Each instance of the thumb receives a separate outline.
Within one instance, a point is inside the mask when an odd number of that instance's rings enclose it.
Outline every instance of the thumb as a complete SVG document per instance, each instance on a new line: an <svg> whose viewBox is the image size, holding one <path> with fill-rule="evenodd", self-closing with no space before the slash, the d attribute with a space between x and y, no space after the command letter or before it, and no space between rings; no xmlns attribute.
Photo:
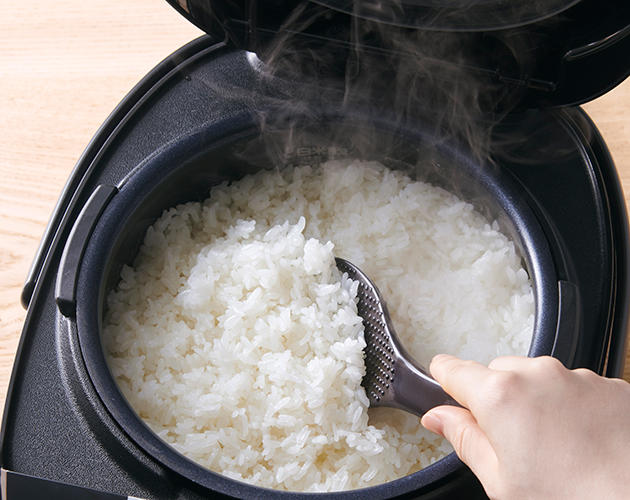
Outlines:
<svg viewBox="0 0 630 500"><path fill-rule="evenodd" d="M426 413L422 418L421 423L425 428L446 438L453 446L457 455L473 472L484 485L489 480L496 475L497 463L497 457L487 437L468 409L451 406L439 406Z"/></svg>

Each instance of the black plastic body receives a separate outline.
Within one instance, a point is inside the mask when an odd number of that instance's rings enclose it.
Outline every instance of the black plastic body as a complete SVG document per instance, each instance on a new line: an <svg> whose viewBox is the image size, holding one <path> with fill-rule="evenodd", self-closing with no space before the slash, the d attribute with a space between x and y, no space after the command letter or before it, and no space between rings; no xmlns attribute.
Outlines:
<svg viewBox="0 0 630 500"><path fill-rule="evenodd" d="M203 498L221 493L239 496L311 497L250 488L206 472L183 458L165 452L163 443L147 436L142 423L123 407L118 392L98 385L106 378L106 367L90 357L99 354L98 325L100 313L89 315L101 302L108 284L91 284L91 278L109 272L98 265L116 266L109 257L126 255L121 240L110 241L112 254L93 244L101 236L124 233L129 257L159 210L181 200L204 196L210 183L235 174L235 164L189 167L200 176L177 181L177 167L187 153L190 166L198 159L192 153L204 153L209 160L216 150L253 133L251 113L238 90L250 86L255 72L246 54L217 45L205 36L178 51L140 82L101 128L75 168L56 209L24 289L23 300L29 309L18 350L3 420L0 465L10 471L122 495L132 495L146 499ZM498 173L490 178L503 178L513 187L498 190L518 197L485 202L526 208L511 215L531 212L536 248L547 247L550 259L540 271L541 286L556 293L554 303L537 311L537 327L545 328L532 347L532 354L553 353L571 367L588 367L601 374L618 377L622 370L627 317L628 283L628 236L624 202L614 166L598 131L582 111L574 108L556 111L538 110L508 117L496 132ZM428 498L485 498L479 484L453 454L417 474L377 487L343 493L345 498L383 498L395 496ZM61 258L77 220L84 233L73 253L77 260ZM79 217L98 187L110 193L92 208L92 216ZM75 279L55 290L57 281L79 269ZM175 174L170 190L159 172ZM121 209L145 203L146 213ZM217 93L217 82L233 94ZM241 164L241 174L254 167ZM153 199L142 200L150 192ZM66 287L77 287L72 294Z"/></svg>
<svg viewBox="0 0 630 500"><path fill-rule="evenodd" d="M444 72L451 65L465 66L468 77L483 82L489 109L534 108L581 104L605 93L630 75L630 3L625 0L608 0L603 3L597 0L531 2L492 0L475 0L463 2L403 1L354 2L350 0L276 0L270 1L244 0L232 2L217 0L166 0L190 21L209 34L234 46L255 52L263 59L276 49L280 39L291 46L283 58L294 51L300 54L302 64L316 68L319 73L347 71L340 61L347 61L358 45L365 53L373 51L381 61L414 56L389 48L389 39L412 37L421 32L422 52L426 57L440 59ZM545 12L543 16L527 15L518 9ZM329 66L321 61L329 59L334 62ZM365 36L357 38L357 32L366 32ZM504 103L505 93L511 96ZM444 51L445 45L453 50Z"/></svg>
<svg viewBox="0 0 630 500"><path fill-rule="evenodd" d="M120 495L74 486L64 483L42 479L2 469L2 498L11 499L10 498L36 500L40 499L51 500L66 500L72 498L84 500L127 500L127 496Z"/></svg>

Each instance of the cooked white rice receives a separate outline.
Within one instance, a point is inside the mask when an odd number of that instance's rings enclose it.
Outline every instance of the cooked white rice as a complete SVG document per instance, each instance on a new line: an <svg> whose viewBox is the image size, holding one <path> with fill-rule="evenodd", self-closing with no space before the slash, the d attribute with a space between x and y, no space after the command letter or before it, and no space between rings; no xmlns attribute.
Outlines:
<svg viewBox="0 0 630 500"><path fill-rule="evenodd" d="M526 354L533 329L534 305L531 285L511 242L469 205L453 195L375 162L331 161L317 168L307 167L260 172L230 185L216 186L204 203L188 203L166 211L148 231L133 268L124 266L118 288L110 293L104 323L104 344L111 370L129 403L160 437L200 464L224 475L261 486L294 491L332 491L364 487L390 481L425 467L451 451L448 444L422 428L417 417L394 409L371 409L360 383L364 372L362 326L355 307L356 284L341 277L334 264L334 254L352 261L374 280L387 302L400 339L420 363L427 364L435 353L446 352L486 363L497 355Z"/></svg>

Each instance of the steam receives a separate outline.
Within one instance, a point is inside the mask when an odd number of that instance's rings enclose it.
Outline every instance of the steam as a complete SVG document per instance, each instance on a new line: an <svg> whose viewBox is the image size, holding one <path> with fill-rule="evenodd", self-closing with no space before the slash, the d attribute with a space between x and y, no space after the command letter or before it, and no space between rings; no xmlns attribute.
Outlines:
<svg viewBox="0 0 630 500"><path fill-rule="evenodd" d="M260 53L269 81L294 82L291 92L275 102L272 115L265 106L259 108L263 128L286 127L293 116L305 116L315 121L327 112L350 116L358 112L385 119L397 129L419 130L437 143L446 143L465 148L470 155L482 162L489 157L493 126L516 104L521 87L499 78L503 74L510 74L513 82L519 82L526 72L528 62L516 58L520 43L518 35L512 32L508 41L499 34L468 33L414 29L378 22L358 16L343 16L305 1L296 7L275 36L265 44L265 50ZM377 130L367 130L363 127L360 134L368 134L361 142L351 138L352 143L380 141L381 148L388 148ZM481 60L480 47L484 49L484 59L489 52L496 55L496 68L488 69L488 59ZM350 142L348 137L340 137L352 127L340 125L338 135L342 142ZM295 133L288 135L285 150L294 149Z"/></svg>
<svg viewBox="0 0 630 500"><path fill-rule="evenodd" d="M374 21L374 17L394 18L406 14L405 5L436 5L435 0L376 2L356 0L347 3L356 15L338 12L315 1L299 1L279 28L265 29L265 19L257 19L259 29L248 32L248 42L260 60L250 55L259 76L254 93L249 86L228 89L228 97L248 101L259 119L261 129L268 138L268 154L278 163L293 162L298 148L329 144L337 151L351 150L354 155L368 159L377 148L383 156L394 155L400 130L419 133L434 146L451 145L480 162L489 162L494 126L517 105L535 61L528 60L526 47L532 34L516 29L482 32L436 30L446 17L433 7L434 17L424 16L421 29L398 24ZM496 24L541 16L551 7L570 4L573 0L522 0L496 1L452 0L462 20L469 11L473 23L476 5L489 5L494 15L489 22ZM384 134L378 123L386 122L391 134ZM379 15L366 15L366 11L381 8ZM218 84L208 81L208 86L219 92ZM305 130L305 124L311 124L311 130Z"/></svg>

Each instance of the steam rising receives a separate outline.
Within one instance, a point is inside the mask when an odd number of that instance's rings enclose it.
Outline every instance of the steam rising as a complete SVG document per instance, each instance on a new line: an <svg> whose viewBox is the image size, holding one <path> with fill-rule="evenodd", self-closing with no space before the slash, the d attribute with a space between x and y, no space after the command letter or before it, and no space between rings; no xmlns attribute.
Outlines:
<svg viewBox="0 0 630 500"><path fill-rule="evenodd" d="M523 76L526 61L518 61L514 55L519 45L518 35L504 41L499 34L466 33L412 29L374 21L356 16L343 16L347 24L340 24L338 14L306 2L295 8L276 36L267 42L260 56L265 62L264 71L271 81L295 82L289 94L274 102L272 119L265 106L259 108L263 127L285 126L300 114L315 122L327 113L352 116L356 113L364 113L392 124L395 130L415 130L429 136L434 143L456 144L464 148L479 161L488 158L492 126L515 104L520 88L498 77L499 71L488 70L488 52L495 55L497 66L515 77ZM385 150L391 146L377 128L362 127L363 138L347 138L352 126L339 126L336 139L344 143L378 144ZM288 135L285 150L294 150L294 136ZM481 45L484 49L483 60L478 52Z"/></svg>
<svg viewBox="0 0 630 500"><path fill-rule="evenodd" d="M433 145L450 145L480 162L488 161L493 128L517 103L533 63L522 48L532 35L516 30L485 32L463 32L432 29L431 20L424 18L422 30L365 18L366 2L347 2L357 15L348 15L310 1L298 3L280 28L271 30L260 29L248 34L250 45L260 59L258 88L253 94L250 89L230 89L229 96L248 99L257 115L263 132L269 135L268 153L285 163L303 145L315 147L325 143L351 149L354 156L368 157L378 149L382 157L393 153L400 131L422 136ZM529 11L541 14L551 2L514 0L501 5L528 6ZM384 17L404 10L404 2L392 0ZM320 124L321 137L304 131L304 123ZM458 3L460 14L474 4L485 3L462 0ZM554 0L551 5L567 4L567 0ZM517 12L517 7L511 7L510 16ZM391 134L383 133L383 121L386 127ZM417 1L417 5L426 5L428 1ZM502 11L494 9L496 17Z"/></svg>

